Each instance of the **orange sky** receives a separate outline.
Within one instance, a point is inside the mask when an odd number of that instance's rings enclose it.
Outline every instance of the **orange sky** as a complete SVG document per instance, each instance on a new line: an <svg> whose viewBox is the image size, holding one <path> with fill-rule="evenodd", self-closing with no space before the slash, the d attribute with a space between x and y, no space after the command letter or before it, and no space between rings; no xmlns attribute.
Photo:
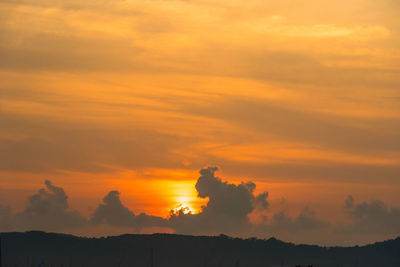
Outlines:
<svg viewBox="0 0 400 267"><path fill-rule="evenodd" d="M45 178L64 188L69 197L70 207L89 216L109 190L119 190L124 204L135 212L167 217L171 209L182 204L199 213L208 200L198 198L195 186L199 170L206 166L220 166L218 176L235 184L251 180L257 185L256 192L269 191L270 214L283 208L295 215L307 206L315 210L318 216L333 222L347 221L342 209L346 195L352 195L359 201L381 200L390 207L400 208L400 39L399 4L396 0L282 1L258 0L241 1L233 0L153 0L149 1L119 0L90 1L86 0L7 0L0 3L0 205L8 205L17 210L23 210L28 197L42 187Z"/></svg>

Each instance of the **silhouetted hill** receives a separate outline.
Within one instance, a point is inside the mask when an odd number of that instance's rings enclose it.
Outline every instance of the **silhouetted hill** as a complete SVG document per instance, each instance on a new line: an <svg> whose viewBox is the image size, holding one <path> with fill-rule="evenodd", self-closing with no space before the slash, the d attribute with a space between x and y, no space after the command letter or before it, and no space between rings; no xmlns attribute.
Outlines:
<svg viewBox="0 0 400 267"><path fill-rule="evenodd" d="M37 267L43 259L46 266L55 267L89 267L93 266L138 267L154 266L159 267L199 266L203 267L238 266L292 266L299 265L306 266L310 265L317 266L395 266L400 267L400 238L360 247L323 247L307 245L297 245L280 241L274 238L268 240L231 238L223 235L214 237L204 236L191 236L164 234L142 235L125 235L103 238L85 238L68 235L34 231L23 233L1 233L3 252L3 267Z"/></svg>

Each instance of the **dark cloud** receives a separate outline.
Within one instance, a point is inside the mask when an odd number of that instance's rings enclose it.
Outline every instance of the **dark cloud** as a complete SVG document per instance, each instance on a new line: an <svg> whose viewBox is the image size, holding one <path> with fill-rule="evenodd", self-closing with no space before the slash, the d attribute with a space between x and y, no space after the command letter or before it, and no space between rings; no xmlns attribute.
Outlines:
<svg viewBox="0 0 400 267"><path fill-rule="evenodd" d="M231 184L215 176L216 167L209 167L200 171L201 176L198 179L196 185L196 189L200 198L209 198L207 205L202 210L202 214L207 215L213 215L218 214L233 218L245 218L253 209L253 205L254 199L253 192L256 186L254 183L250 182L245 183L243 182L238 185Z"/></svg>
<svg viewBox="0 0 400 267"><path fill-rule="evenodd" d="M208 167L200 171L201 176L197 179L196 188L199 197L204 198L208 198L208 202L206 206L202 207L202 211L197 214L185 214L181 212L177 214L172 214L169 220L170 226L178 232L183 233L216 233L220 232L229 233L241 233L252 227L248 216L259 204L263 208L268 208L268 203L267 199L268 193L266 192L258 196L254 196L253 192L256 186L253 182L243 182L237 185L226 182L215 176L216 167Z"/></svg>
<svg viewBox="0 0 400 267"><path fill-rule="evenodd" d="M132 227L138 230L144 227L153 227L151 226L165 227L167 221L163 218L154 216L150 216L144 213L137 215L122 204L118 191L110 191L103 199L103 203L100 204L96 209L91 218L91 222L94 224L105 224L113 226L123 226Z"/></svg>
<svg viewBox="0 0 400 267"><path fill-rule="evenodd" d="M141 214L135 216L133 223L133 227L138 230L139 230L146 227L170 227L168 220L161 217L149 215L145 213L141 213Z"/></svg>
<svg viewBox="0 0 400 267"><path fill-rule="evenodd" d="M282 211L275 214L272 219L272 223L271 227L274 232L286 231L291 232L299 232L309 230L317 230L329 225L327 223L317 218L315 211L311 210L306 206L300 213L297 217L290 217L286 212Z"/></svg>
<svg viewBox="0 0 400 267"><path fill-rule="evenodd" d="M269 194L268 192L266 192L259 194L255 199L255 204L256 208L261 209L268 209L269 205L269 203L267 199Z"/></svg>
<svg viewBox="0 0 400 267"><path fill-rule="evenodd" d="M46 188L42 188L28 199L28 204L22 212L12 213L10 209L6 207L0 208L0 225L8 230L16 230L20 231L25 230L33 230L61 231L69 229L78 228L85 225L87 221L79 212L70 209L68 203L68 197L62 188L53 185L50 181L46 180L45 182Z"/></svg>
<svg viewBox="0 0 400 267"><path fill-rule="evenodd" d="M98 206L95 211L90 221L94 224L98 224L105 223L114 226L132 226L135 215L126 207L122 204L120 200L118 191L110 191L103 199L103 203Z"/></svg>
<svg viewBox="0 0 400 267"><path fill-rule="evenodd" d="M400 209L392 208L388 207L385 203L379 200L375 200L370 202L366 202L356 203L351 195L345 200L345 208L352 220L352 223L350 225L346 225L343 229L347 232L351 232L367 234L370 233L393 234L398 235L400 234Z"/></svg>

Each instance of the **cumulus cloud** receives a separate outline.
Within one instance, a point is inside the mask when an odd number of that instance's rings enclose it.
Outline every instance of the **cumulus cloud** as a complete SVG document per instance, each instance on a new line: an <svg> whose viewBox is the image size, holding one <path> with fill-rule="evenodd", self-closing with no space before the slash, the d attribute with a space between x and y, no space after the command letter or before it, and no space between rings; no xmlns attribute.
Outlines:
<svg viewBox="0 0 400 267"><path fill-rule="evenodd" d="M215 176L215 172L219 169L216 167L210 167L200 170L200 176L197 181L196 185L196 189L200 198L208 198L209 200L206 206L203 206L201 212L197 214L185 214L181 211L176 214L171 214L169 221L170 227L181 233L216 233L220 232L229 233L242 233L252 227L248 215L258 206L264 208L268 208L267 192L257 196L255 196L253 192L257 186L252 182L242 182L237 185L223 181L218 177Z"/></svg>
<svg viewBox="0 0 400 267"><path fill-rule="evenodd" d="M155 216L151 216L144 213L137 215L137 216L122 203L120 199L120 193L117 191L110 191L103 199L103 203L100 204L96 209L91 218L91 223L95 224L105 224L113 226L126 226L136 228L134 229L139 230L144 227L150 227L154 226L163 227L166 225L166 220L163 218Z"/></svg>
<svg viewBox="0 0 400 267"><path fill-rule="evenodd" d="M215 176L216 167L209 167L200 171L201 176L197 179L196 188L199 197L204 198L210 198L207 206L203 207L202 214L206 215L221 214L228 217L237 218L243 218L252 211L254 198L253 191L257 185L251 182L245 183L243 182L238 185L231 184L223 181L219 178Z"/></svg>
<svg viewBox="0 0 400 267"><path fill-rule="evenodd" d="M276 237L298 242L319 242L323 240L334 240L340 244L350 235L354 237L361 234L364 242L376 241L376 238L386 238L400 234L400 210L388 207L384 202L377 200L370 202L356 203L353 197L349 196L345 201L345 210L351 219L350 223L341 226L321 220L317 215L315 211L307 207L303 208L298 215L292 217L286 209L272 213L269 209L268 192L255 195L256 184L252 182L243 182L235 184L223 180L215 175L217 167L209 167L200 170L200 175L195 186L199 197L208 199L207 204L203 206L200 212L195 214L183 210L171 211L169 218L164 218L143 213L136 214L122 203L119 191L110 191L104 198L88 220L76 211L70 209L68 203L68 197L63 188L55 186L49 181L45 181L46 186L30 197L27 205L23 211L14 214L9 206L0 205L0 231L18 231L35 229L51 231L67 231L71 229L88 229L99 225L115 227L119 229L130 229L139 232L144 228L157 229L166 229L185 234L218 234L222 233L234 236ZM250 217L255 214L262 217L261 221L251 221Z"/></svg>
<svg viewBox="0 0 400 267"><path fill-rule="evenodd" d="M372 201L368 203L368 202L355 203L353 196L349 195L345 201L345 208L352 220L351 224L344 227L345 230L349 232L368 233L397 234L396 235L400 234L400 209L392 208L388 207L383 201L377 200Z"/></svg>
<svg viewBox="0 0 400 267"><path fill-rule="evenodd" d="M15 213L13 213L9 207L4 207L0 208L0 226L5 229L10 230L33 230L31 229L41 230L60 231L68 229L77 228L86 224L87 220L78 212L69 208L68 201L68 197L63 189L52 184L50 181L46 180L45 183L46 187L41 189L35 194L29 197L27 205L23 211Z"/></svg>
<svg viewBox="0 0 400 267"><path fill-rule="evenodd" d="M63 188L55 186L49 181L45 181L46 188L43 188L29 198L29 202L24 211L15 215L17 220L21 222L25 221L30 223L25 227L31 227L39 229L44 229L57 230L82 226L86 223L86 219L77 211L69 209L68 198Z"/></svg>
<svg viewBox="0 0 400 267"><path fill-rule="evenodd" d="M118 191L110 191L103 199L103 203L100 204L96 209L91 219L92 224L96 224L105 223L114 226L131 226L133 221L135 214L131 211L121 203Z"/></svg>

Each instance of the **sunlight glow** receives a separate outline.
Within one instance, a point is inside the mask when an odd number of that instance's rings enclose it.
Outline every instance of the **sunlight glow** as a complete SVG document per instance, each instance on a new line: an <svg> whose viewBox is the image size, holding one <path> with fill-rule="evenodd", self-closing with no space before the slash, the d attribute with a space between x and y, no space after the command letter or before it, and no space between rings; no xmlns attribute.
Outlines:
<svg viewBox="0 0 400 267"><path fill-rule="evenodd" d="M173 209L172 209L170 213L173 214L177 214L181 213L186 214L195 214L195 211L190 207L184 204L180 204L178 205Z"/></svg>
<svg viewBox="0 0 400 267"><path fill-rule="evenodd" d="M174 214L182 213L185 214L194 214L198 212L192 207L191 203L196 199L190 196L179 196L175 198L175 201L178 203L175 208L174 208L170 211Z"/></svg>

